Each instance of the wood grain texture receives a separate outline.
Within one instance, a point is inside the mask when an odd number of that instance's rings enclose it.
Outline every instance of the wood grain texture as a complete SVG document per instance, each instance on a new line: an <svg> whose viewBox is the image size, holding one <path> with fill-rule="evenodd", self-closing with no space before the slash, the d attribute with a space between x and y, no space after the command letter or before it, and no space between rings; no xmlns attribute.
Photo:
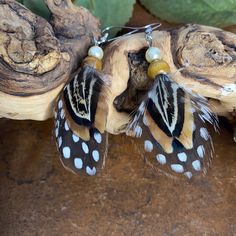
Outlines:
<svg viewBox="0 0 236 236"><path fill-rule="evenodd" d="M52 116L53 102L73 71L77 68L81 60L85 55L93 37L100 35L99 21L89 13L86 9L74 6L70 0L59 1L47 0L46 2L51 12L51 23L33 13L17 2L12 0L0 0L0 85L0 111L0 116L15 119L23 119L44 120Z"/></svg>
<svg viewBox="0 0 236 236"><path fill-rule="evenodd" d="M220 104L212 108L216 113L228 117L234 116L236 104L236 54L235 50L236 40L236 35L232 33L211 27L191 24L169 30L155 31L153 34L153 46L159 47L162 53L162 57L170 66L173 78L176 82L189 89L205 97L209 98L211 104ZM115 41L108 46L105 51L105 60L104 72L108 74L112 82L111 97L107 129L110 133L116 133L121 132L121 127L125 127L125 124L130 120L127 111L132 112L137 106L141 100L138 96L138 90L146 91L150 87L141 85L149 83L146 74L146 66L139 62L145 60L144 55L147 45L143 32L135 35ZM137 62L133 66L131 62L136 57ZM135 67L136 73L132 73ZM113 106L115 99L115 105L118 109ZM135 56L130 57L131 53Z"/></svg>
<svg viewBox="0 0 236 236"><path fill-rule="evenodd" d="M75 7L70 0L59 1L45 0L52 14L50 23L32 13L21 5L12 0L0 0L0 12L1 20L0 25L1 43L0 49L1 53L0 62L0 83L1 99L0 104L1 116L16 119L24 119L43 120L52 116L53 103L61 89L72 73L77 68L81 60L86 54L93 35L97 37L100 33L98 20L91 15L86 9ZM235 34L215 28L197 25L188 25L184 26L175 26L175 28L157 31L153 35L153 45L161 49L163 59L168 62L177 82L210 99L210 103L218 105L213 107L214 111L233 120L235 119L236 81L236 54L235 50L236 40ZM137 93L137 89L144 93L148 86L145 61L135 73L132 73L132 58L128 58L130 54L144 53L147 46L142 33L122 38L106 46L103 72L108 75L111 81L111 94L108 98L109 110L107 130L112 133L119 133L123 131L129 120L129 112L138 104L132 97L142 98ZM127 107L117 103L115 108L114 103L118 97L125 103ZM128 91L129 96L119 97L123 93ZM154 21L154 17L149 16L150 21ZM137 71L140 76L134 76Z"/></svg>

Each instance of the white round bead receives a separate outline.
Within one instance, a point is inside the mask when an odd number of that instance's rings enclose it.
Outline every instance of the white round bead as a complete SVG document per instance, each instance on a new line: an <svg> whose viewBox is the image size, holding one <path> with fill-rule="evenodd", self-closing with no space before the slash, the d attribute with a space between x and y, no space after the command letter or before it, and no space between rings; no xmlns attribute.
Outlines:
<svg viewBox="0 0 236 236"><path fill-rule="evenodd" d="M155 60L160 59L161 55L160 49L156 47L151 47L146 51L145 56L146 60L150 63Z"/></svg>
<svg viewBox="0 0 236 236"><path fill-rule="evenodd" d="M91 56L98 58L100 61L103 57L103 51L101 47L97 46L93 46L89 48L88 55Z"/></svg>

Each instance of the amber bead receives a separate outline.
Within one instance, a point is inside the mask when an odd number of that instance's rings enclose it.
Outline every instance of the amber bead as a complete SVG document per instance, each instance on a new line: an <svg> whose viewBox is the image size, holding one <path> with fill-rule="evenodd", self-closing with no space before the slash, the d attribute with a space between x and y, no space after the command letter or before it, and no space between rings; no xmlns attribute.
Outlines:
<svg viewBox="0 0 236 236"><path fill-rule="evenodd" d="M102 69L102 61L99 59L95 57L91 56L87 56L83 61L82 65L85 66L83 65L88 65L96 69L97 70L101 71Z"/></svg>
<svg viewBox="0 0 236 236"><path fill-rule="evenodd" d="M163 60L156 60L152 62L151 62L148 68L147 74L149 78L154 79L157 75L162 73L167 74L165 73L170 73L170 68L167 62Z"/></svg>

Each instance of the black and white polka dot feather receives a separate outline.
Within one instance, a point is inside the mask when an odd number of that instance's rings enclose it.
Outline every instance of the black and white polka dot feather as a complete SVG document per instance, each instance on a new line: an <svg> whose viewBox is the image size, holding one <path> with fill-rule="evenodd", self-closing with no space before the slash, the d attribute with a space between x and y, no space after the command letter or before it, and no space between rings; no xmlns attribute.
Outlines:
<svg viewBox="0 0 236 236"><path fill-rule="evenodd" d="M106 133L102 134L93 127L90 131L91 140L87 141L84 140L75 134L73 132L69 127L67 122L66 122L64 109L62 107L62 102L63 101L59 100L57 106L58 108L55 114L56 121L55 124L55 134L57 146L60 153L61 154L60 159L66 169L68 169L76 174L79 171L85 171L86 174L90 175L94 175L97 173L97 169L101 168L104 164L104 159L106 155L107 149L107 140Z"/></svg>
<svg viewBox="0 0 236 236"><path fill-rule="evenodd" d="M60 153L60 159L65 168L75 173L82 172L86 173L88 175L95 175L99 169L103 167L107 150L107 135L105 131L101 131L96 125L96 113L101 106L99 104L101 97L104 96L102 88L106 85L100 75L91 68L82 71L82 73L77 74L65 87L58 99L55 111L55 134L57 146ZM88 131L88 137L84 138L79 134L85 131L85 135ZM103 101L102 106L106 111L106 105ZM106 118L104 113L104 119L97 123L101 124Z"/></svg>
<svg viewBox="0 0 236 236"><path fill-rule="evenodd" d="M143 147L146 153L147 160L161 169L169 173L183 174L190 179L193 174L205 173L207 168L211 162L214 150L211 137L206 127L206 123L211 123L216 130L218 127L217 118L210 110L205 99L185 89L172 80L170 76L162 74L157 76L152 87L144 100L140 105L128 127L128 132L144 140Z"/></svg>

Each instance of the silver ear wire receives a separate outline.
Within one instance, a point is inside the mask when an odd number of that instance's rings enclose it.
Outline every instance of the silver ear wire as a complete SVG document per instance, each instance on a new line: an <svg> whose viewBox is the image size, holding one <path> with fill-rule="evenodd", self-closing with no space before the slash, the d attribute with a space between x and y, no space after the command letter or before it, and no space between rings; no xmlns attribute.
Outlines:
<svg viewBox="0 0 236 236"><path fill-rule="evenodd" d="M98 40L94 39L95 46L96 45L101 45L99 44L110 42L126 36L128 36L137 32L144 31L145 33L145 38L147 41L149 47L151 47L152 43L152 33L153 31L161 26L161 23L153 23L144 26L138 27L120 26L111 26L107 27L102 31L102 35L101 36ZM123 35L115 37L109 39L109 32L114 29L128 29L133 30Z"/></svg>
<svg viewBox="0 0 236 236"><path fill-rule="evenodd" d="M98 39L97 40L94 36L93 40L95 45L98 46L104 43L108 42L108 38L109 34L106 32L107 33L102 33L101 37Z"/></svg>
<svg viewBox="0 0 236 236"><path fill-rule="evenodd" d="M152 38L153 40L152 35L153 29L149 24L149 28L148 26L145 30L145 38L147 42L148 46L148 47L152 47Z"/></svg>

